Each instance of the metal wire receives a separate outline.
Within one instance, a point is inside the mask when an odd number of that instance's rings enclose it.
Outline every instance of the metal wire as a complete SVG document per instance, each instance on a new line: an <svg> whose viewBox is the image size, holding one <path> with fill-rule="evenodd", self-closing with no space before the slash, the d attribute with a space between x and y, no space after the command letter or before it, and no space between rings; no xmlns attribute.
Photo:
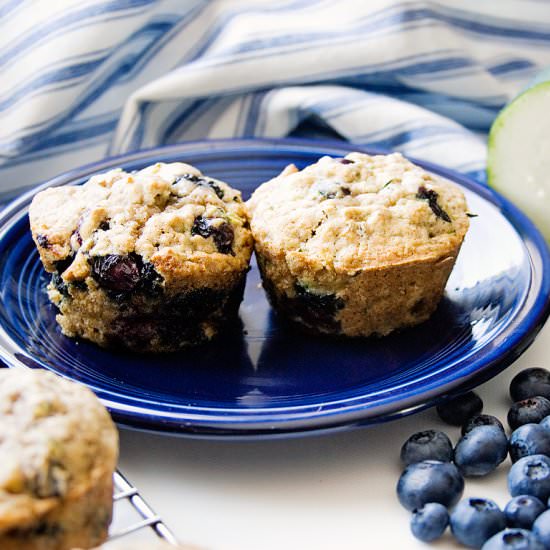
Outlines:
<svg viewBox="0 0 550 550"><path fill-rule="evenodd" d="M178 544L174 535L165 524L162 519L146 502L140 494L137 488L131 484L125 476L118 470L114 474L114 480L115 490L113 500L117 503L125 500L129 502L142 519L142 520L120 529L115 532L110 534L109 540L114 540L126 536L139 530L148 528L152 529L158 537L174 545Z"/></svg>

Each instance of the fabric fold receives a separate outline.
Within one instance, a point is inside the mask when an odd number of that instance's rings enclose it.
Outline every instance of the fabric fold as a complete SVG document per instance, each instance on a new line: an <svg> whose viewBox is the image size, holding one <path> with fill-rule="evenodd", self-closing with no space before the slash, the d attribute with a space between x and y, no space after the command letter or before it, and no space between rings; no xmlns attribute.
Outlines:
<svg viewBox="0 0 550 550"><path fill-rule="evenodd" d="M14 193L58 173L112 154L181 141L225 137L283 137L289 135L329 135L365 146L393 149L481 177L485 161L485 135L497 112L543 68L550 65L550 11L537 0L506 0L488 5L474 2L373 0L369 1L286 0L275 4L266 0L67 0L62 3L0 2L0 194Z"/></svg>

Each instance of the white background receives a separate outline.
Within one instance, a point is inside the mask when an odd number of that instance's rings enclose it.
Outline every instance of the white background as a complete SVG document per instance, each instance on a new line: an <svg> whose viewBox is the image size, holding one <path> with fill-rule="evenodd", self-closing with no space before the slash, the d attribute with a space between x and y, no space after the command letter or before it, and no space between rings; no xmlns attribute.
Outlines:
<svg viewBox="0 0 550 550"><path fill-rule="evenodd" d="M459 548L448 533L438 543L428 545L415 540L409 531L409 513L400 507L395 495L395 485L400 474L399 451L404 440L415 431L431 428L444 429L455 443L460 429L443 425L433 409L401 420L340 434L261 442L213 442L154 435L122 430L120 468L140 490L181 541L209 550L333 550ZM505 423L506 413L511 403L508 394L509 380L521 369L533 366L550 367L548 352L550 341L550 324L541 331L535 342L515 364L478 389L485 403L484 412L496 415ZM509 498L506 485L506 476L510 463L508 458L494 473L484 478L466 480L465 496L482 496L492 498L503 508ZM147 534L142 532L138 538L145 538ZM124 519L119 515L117 525Z"/></svg>

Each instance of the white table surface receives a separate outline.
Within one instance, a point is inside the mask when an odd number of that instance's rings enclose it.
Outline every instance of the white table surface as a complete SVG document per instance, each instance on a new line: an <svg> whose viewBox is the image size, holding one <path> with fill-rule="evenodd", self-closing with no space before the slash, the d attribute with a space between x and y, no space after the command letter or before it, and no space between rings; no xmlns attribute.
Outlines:
<svg viewBox="0 0 550 550"><path fill-rule="evenodd" d="M245 442L213 442L147 434L125 430L121 432L121 468L181 541L209 550L334 550L459 548L448 533L437 543L429 545L417 541L409 532L409 513L399 506L394 488L400 474L399 451L405 439L415 431L431 428L444 429L455 443L460 429L443 425L433 409L403 419L367 428L330 435L271 441ZM485 402L484 412L496 415L504 422L509 405L508 382L521 369L533 366L550 367L550 323L544 327L531 347L508 369L477 390ZM491 497L502 507L507 501L506 475L510 464L508 460L492 474L482 479L467 479L464 495Z"/></svg>

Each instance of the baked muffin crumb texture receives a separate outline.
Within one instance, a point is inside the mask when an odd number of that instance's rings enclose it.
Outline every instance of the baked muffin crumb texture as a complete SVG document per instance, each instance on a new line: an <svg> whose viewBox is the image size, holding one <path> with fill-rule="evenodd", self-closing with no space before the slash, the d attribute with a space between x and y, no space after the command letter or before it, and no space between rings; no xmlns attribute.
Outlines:
<svg viewBox="0 0 550 550"><path fill-rule="evenodd" d="M274 306L287 317L314 331L352 335L386 334L399 327L418 323L428 318L438 303L469 225L464 196L459 188L413 164L398 153L373 156L352 152L343 159L324 158L300 171L292 165L279 176L259 187L248 202L256 251L265 287Z"/></svg>
<svg viewBox="0 0 550 550"><path fill-rule="evenodd" d="M128 173L118 169L94 176L82 186L69 186L46 189L34 198L29 213L32 232L45 269L53 274L49 290L50 299L60 310L58 320L65 334L84 337L102 345L122 345L138 351L168 351L210 339L225 319L235 316L241 298L252 247L252 241L246 210L239 192L222 182L202 175L198 169L183 163L158 163L137 172Z"/></svg>

